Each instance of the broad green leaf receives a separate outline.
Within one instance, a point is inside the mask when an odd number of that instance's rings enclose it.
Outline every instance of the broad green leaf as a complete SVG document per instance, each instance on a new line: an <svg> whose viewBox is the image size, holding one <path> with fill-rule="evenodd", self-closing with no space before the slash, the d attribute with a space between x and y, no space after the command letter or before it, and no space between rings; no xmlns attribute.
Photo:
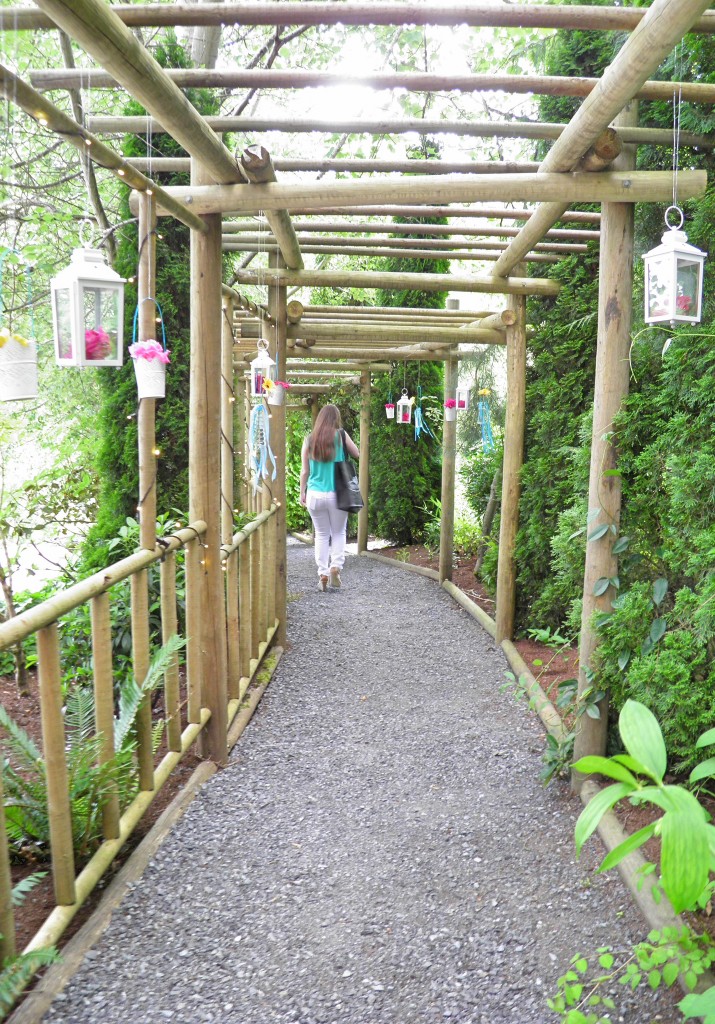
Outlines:
<svg viewBox="0 0 715 1024"><path fill-rule="evenodd" d="M715 757L704 760L692 770L689 780L691 784L701 780L701 779L715 775Z"/></svg>
<svg viewBox="0 0 715 1024"><path fill-rule="evenodd" d="M709 850L707 836L702 817L689 813L679 813L667 812L661 820L661 882L675 913L679 913L694 906L708 881L709 863Z"/></svg>
<svg viewBox="0 0 715 1024"><path fill-rule="evenodd" d="M612 850L604 859L599 868L599 871L607 871L614 867L619 863L627 856L645 843L648 839L652 837L656 830L655 822L634 833Z"/></svg>
<svg viewBox="0 0 715 1024"><path fill-rule="evenodd" d="M610 585L610 581L608 577L600 577L593 586L593 595L598 597L605 593Z"/></svg>
<svg viewBox="0 0 715 1024"><path fill-rule="evenodd" d="M660 605L666 596L668 589L668 579L661 577L654 581L653 588L653 600L656 606Z"/></svg>
<svg viewBox="0 0 715 1024"><path fill-rule="evenodd" d="M649 637L653 644L654 645L661 639L665 632L667 627L667 623L665 618L657 618L652 622L649 633Z"/></svg>
<svg viewBox="0 0 715 1024"><path fill-rule="evenodd" d="M678 964L669 961L663 968L663 979L667 987L671 987L677 979L679 973Z"/></svg>
<svg viewBox="0 0 715 1024"><path fill-rule="evenodd" d="M689 994L677 1005L683 1015L684 1019L690 1019L704 1017L710 1015L715 1014L715 986L699 994Z"/></svg>
<svg viewBox="0 0 715 1024"><path fill-rule="evenodd" d="M624 535L618 538L613 545L612 550L612 554L617 555L626 551L630 543L630 537Z"/></svg>
<svg viewBox="0 0 715 1024"><path fill-rule="evenodd" d="M572 533L568 538L568 541L574 540L576 538L586 532L586 527L583 527Z"/></svg>
<svg viewBox="0 0 715 1024"><path fill-rule="evenodd" d="M586 712L587 716L595 720L600 720L601 715L600 710L596 704L589 704L586 708Z"/></svg>
<svg viewBox="0 0 715 1024"><path fill-rule="evenodd" d="M627 767L633 774L648 775L647 769L639 761L627 754L619 754L614 756L610 759Z"/></svg>
<svg viewBox="0 0 715 1024"><path fill-rule="evenodd" d="M631 658L631 650L625 649L619 653L618 658L618 666L621 671L625 670Z"/></svg>
<svg viewBox="0 0 715 1024"><path fill-rule="evenodd" d="M638 702L628 699L619 714L619 731L627 751L635 758L661 783L665 773L667 762L666 750L659 725L653 713L646 707Z"/></svg>
<svg viewBox="0 0 715 1024"><path fill-rule="evenodd" d="M615 469L609 469L604 471L602 475L605 477L620 477L622 474L622 470L613 468Z"/></svg>
<svg viewBox="0 0 715 1024"><path fill-rule="evenodd" d="M603 537L609 530L609 524L601 524L594 530L588 535L587 540L592 541L597 540Z"/></svg>
<svg viewBox="0 0 715 1024"><path fill-rule="evenodd" d="M654 969L649 972L648 977L648 983L651 989L656 990L660 984L661 978L661 973L656 969Z"/></svg>
<svg viewBox="0 0 715 1024"><path fill-rule="evenodd" d="M581 758L571 766L581 774L600 774L628 784L635 790L638 785L637 780L626 767L610 758L594 755L590 755Z"/></svg>
<svg viewBox="0 0 715 1024"><path fill-rule="evenodd" d="M587 515L587 523L591 523L595 518L597 518L601 511L600 507L590 509Z"/></svg>
<svg viewBox="0 0 715 1024"><path fill-rule="evenodd" d="M703 733L698 739L696 743L696 747L699 748L710 745L715 744L715 728L712 728Z"/></svg>
<svg viewBox="0 0 715 1024"><path fill-rule="evenodd" d="M599 964L603 969L607 970L611 969L614 963L614 957L609 953L605 953L600 955L598 960Z"/></svg>
<svg viewBox="0 0 715 1024"><path fill-rule="evenodd" d="M603 815L609 810L621 799L633 792L633 787L629 784L620 782L610 786L598 792L589 802L581 813L577 821L574 834L577 854L580 854L583 845L595 830Z"/></svg>

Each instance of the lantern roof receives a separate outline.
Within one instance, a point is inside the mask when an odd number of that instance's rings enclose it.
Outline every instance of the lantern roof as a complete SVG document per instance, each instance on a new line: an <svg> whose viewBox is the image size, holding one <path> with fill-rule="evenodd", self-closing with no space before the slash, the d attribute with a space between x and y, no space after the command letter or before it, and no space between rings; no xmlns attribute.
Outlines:
<svg viewBox="0 0 715 1024"><path fill-rule="evenodd" d="M661 244L644 254L643 258L647 257L650 258L677 253L681 255L695 257L705 259L708 254L689 243L685 232L676 228L670 228L662 235Z"/></svg>
<svg viewBox="0 0 715 1024"><path fill-rule="evenodd" d="M124 279L108 265L102 250L91 248L76 248L72 253L70 264L58 273L53 280L60 285L82 278L87 278L93 281L100 281L113 284L124 283Z"/></svg>

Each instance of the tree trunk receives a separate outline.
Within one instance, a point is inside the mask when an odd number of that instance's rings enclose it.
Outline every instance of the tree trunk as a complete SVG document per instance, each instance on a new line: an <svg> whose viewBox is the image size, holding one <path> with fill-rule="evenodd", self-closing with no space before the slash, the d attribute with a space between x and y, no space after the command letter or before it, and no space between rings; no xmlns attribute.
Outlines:
<svg viewBox="0 0 715 1024"><path fill-rule="evenodd" d="M498 504L498 495L502 471L500 466L496 471L491 484L489 497L483 518L482 525L482 538L478 546L473 573L477 577L482 566L487 546L487 541L490 536Z"/></svg>

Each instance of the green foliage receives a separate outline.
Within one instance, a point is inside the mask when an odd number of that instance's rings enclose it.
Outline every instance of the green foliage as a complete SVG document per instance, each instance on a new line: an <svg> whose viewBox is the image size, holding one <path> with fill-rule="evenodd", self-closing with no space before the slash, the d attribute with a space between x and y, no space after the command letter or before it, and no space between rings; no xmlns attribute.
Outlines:
<svg viewBox="0 0 715 1024"><path fill-rule="evenodd" d="M137 791L138 781L135 760L134 724L140 704L159 684L172 656L184 646L184 641L175 635L153 657L146 679L140 686L132 677L122 683L119 693L119 713L114 722L115 756L103 765L98 764L103 737L94 732L94 694L90 687L77 687L68 694L65 710L66 752L74 851L79 860L86 859L102 840L102 807L111 792L118 792L121 809L125 808ZM49 824L46 767L42 754L30 736L13 720L4 707L0 704L0 749L3 754L3 784L6 796L5 817L8 838L17 857L44 861L49 855Z"/></svg>
<svg viewBox="0 0 715 1024"><path fill-rule="evenodd" d="M53 946L5 958L0 966L0 1021L5 1020L7 1015L12 1009L18 997L38 970L55 962L60 959L58 952ZM29 891L37 885L46 874L38 871L18 882L12 889L12 902L14 906L20 905Z"/></svg>
<svg viewBox="0 0 715 1024"><path fill-rule="evenodd" d="M608 854L599 869L609 870L654 835L661 839L660 867L662 888L676 913L695 907L708 884L711 871L715 868L715 826L710 824L709 816L693 794L685 787L666 783L667 754L662 732L656 718L648 708L632 699L624 704L619 717L619 730L626 753L609 758L588 755L574 764L574 770L587 774L596 773L615 780L614 784L598 792L583 810L575 826L575 840L578 853L597 827L603 815L622 799L627 798L634 804L650 804L665 812L655 822L629 837ZM692 772L691 782L715 775L715 758L710 758ZM715 731L711 729L698 740L698 747L713 744Z"/></svg>
<svg viewBox="0 0 715 1024"><path fill-rule="evenodd" d="M465 489L465 498L471 510L479 517L483 516L486 509L494 476L501 468L503 460L503 439L499 434L495 439L495 449L486 452L481 445L481 438L467 451L463 455L460 468L460 473L464 481Z"/></svg>
<svg viewBox="0 0 715 1024"><path fill-rule="evenodd" d="M570 968L558 980L556 993L546 1001L549 1007L565 1024L612 1024L617 1004L607 993L617 984L634 991L640 988L672 987L680 976L691 990L701 975L715 962L715 945L709 935L697 935L689 927L679 928L664 927L662 931L652 930L645 939L626 950L617 950L610 946L599 947L591 958L579 953L572 957ZM705 1005L714 1006L711 988L707 994L687 996L679 1005L680 1009L699 1008L699 1013L685 1013L686 1017L704 1015ZM710 994L709 1005L704 1000Z"/></svg>
<svg viewBox="0 0 715 1024"><path fill-rule="evenodd" d="M286 418L286 522L288 531L302 531L310 526L310 517L305 507L299 503L300 491L301 451L304 438L310 431L310 420L309 415L300 415L294 413Z"/></svg>

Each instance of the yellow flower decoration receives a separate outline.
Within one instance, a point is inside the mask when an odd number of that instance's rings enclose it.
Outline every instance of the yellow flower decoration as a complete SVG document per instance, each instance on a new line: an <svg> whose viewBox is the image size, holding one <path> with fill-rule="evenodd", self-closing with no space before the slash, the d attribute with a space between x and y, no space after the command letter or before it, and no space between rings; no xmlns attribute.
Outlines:
<svg viewBox="0 0 715 1024"><path fill-rule="evenodd" d="M30 342L22 336L16 333L11 333L8 328L2 328L0 331L0 348L2 348L11 338L20 344L24 347L29 347Z"/></svg>
<svg viewBox="0 0 715 1024"><path fill-rule="evenodd" d="M270 393L275 386L274 382L269 378L264 378L263 383L263 389L266 393Z"/></svg>
<svg viewBox="0 0 715 1024"><path fill-rule="evenodd" d="M483 396L489 396L491 393L490 389L486 388L478 390L478 395Z"/></svg>

